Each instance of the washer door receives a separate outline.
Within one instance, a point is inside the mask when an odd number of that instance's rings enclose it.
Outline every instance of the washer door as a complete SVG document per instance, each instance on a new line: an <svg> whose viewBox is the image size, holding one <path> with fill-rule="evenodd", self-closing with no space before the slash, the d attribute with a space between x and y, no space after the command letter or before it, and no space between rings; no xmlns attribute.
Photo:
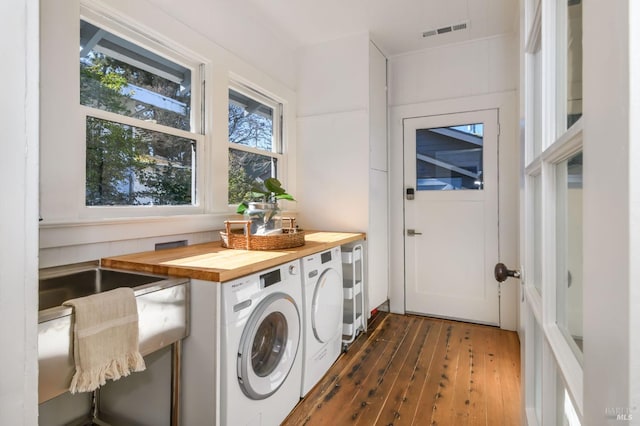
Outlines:
<svg viewBox="0 0 640 426"><path fill-rule="evenodd" d="M264 399L276 392L285 381L294 363L300 339L300 320L298 308L291 296L281 293L273 293L264 299L252 313L242 334L238 351L237 367L238 379L241 389L247 397L256 400Z"/></svg>
<svg viewBox="0 0 640 426"><path fill-rule="evenodd" d="M335 338L341 328L343 317L343 290L342 275L332 268L329 268L322 273L317 282L314 291L311 312L311 322L315 338L320 342L323 343Z"/></svg>

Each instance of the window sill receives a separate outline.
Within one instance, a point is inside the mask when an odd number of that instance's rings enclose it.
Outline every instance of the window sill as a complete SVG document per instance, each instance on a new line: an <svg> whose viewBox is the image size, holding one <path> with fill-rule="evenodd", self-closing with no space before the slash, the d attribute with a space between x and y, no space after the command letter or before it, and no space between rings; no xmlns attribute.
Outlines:
<svg viewBox="0 0 640 426"><path fill-rule="evenodd" d="M215 214L207 214L122 218L97 219L44 223L40 223L40 249L53 248L78 245L147 238L169 235L205 232L223 228L225 220L232 216L228 213L219 213Z"/></svg>

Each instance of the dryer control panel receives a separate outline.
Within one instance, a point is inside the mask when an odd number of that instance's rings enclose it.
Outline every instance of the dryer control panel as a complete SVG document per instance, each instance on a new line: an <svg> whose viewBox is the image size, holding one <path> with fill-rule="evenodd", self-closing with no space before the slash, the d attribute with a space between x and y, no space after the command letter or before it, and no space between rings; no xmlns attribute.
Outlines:
<svg viewBox="0 0 640 426"><path fill-rule="evenodd" d="M282 281L281 274L281 269L277 269L260 275L261 288L266 288L270 286L278 283Z"/></svg>

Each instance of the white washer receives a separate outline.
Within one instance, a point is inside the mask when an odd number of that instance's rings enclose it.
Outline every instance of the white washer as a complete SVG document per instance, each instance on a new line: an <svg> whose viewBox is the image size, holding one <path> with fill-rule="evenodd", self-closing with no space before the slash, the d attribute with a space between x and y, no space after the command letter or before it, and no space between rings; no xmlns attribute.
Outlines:
<svg viewBox="0 0 640 426"><path fill-rule="evenodd" d="M342 343L343 301L343 279L340 246L327 251L308 256L302 259L303 284L302 293L304 304L304 336L301 397L305 396L313 386L317 384L341 353Z"/></svg>
<svg viewBox="0 0 640 426"><path fill-rule="evenodd" d="M221 284L222 312L220 383L221 425L279 425L299 401L301 381L302 325L302 305L299 259L256 274Z"/></svg>

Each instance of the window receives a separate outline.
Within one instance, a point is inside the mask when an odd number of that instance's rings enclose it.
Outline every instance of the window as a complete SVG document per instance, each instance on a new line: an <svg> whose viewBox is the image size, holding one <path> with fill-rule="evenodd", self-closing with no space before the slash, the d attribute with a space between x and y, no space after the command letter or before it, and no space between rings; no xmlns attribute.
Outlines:
<svg viewBox="0 0 640 426"><path fill-rule="evenodd" d="M417 129L416 134L416 173L417 177L416 188L420 190L476 190L483 189L483 123L475 123L466 125L436 128Z"/></svg>
<svg viewBox="0 0 640 426"><path fill-rule="evenodd" d="M281 123L282 105L249 89L236 87L229 90L229 195L228 200L229 204L237 204L246 199L256 181L263 181L270 177L278 177L279 167L283 159L282 148Z"/></svg>
<svg viewBox="0 0 640 426"><path fill-rule="evenodd" d="M80 101L85 118L86 134L86 167L85 206L145 206L196 205L196 148L202 137L195 126L192 89L192 81L197 72L81 19L80 30Z"/></svg>
<svg viewBox="0 0 640 426"><path fill-rule="evenodd" d="M582 222L583 173L582 64L582 0L558 0L554 1L526 0L525 5L525 45L523 90L525 94L524 127L525 146L524 225L524 259L523 302L527 310L536 314L524 317L524 333L537 336L531 348L528 339L524 354L525 365L530 365L525 380L525 396L528 424L577 425L583 413L583 295ZM564 381L556 387L554 381L558 376Z"/></svg>
<svg viewBox="0 0 640 426"><path fill-rule="evenodd" d="M556 266L557 272L556 283L556 322L560 330L564 335L579 361L582 361L583 333L583 290L582 279L583 261L582 252L583 240L582 229L583 207L583 186L582 151L555 165L556 171Z"/></svg>
<svg viewBox="0 0 640 426"><path fill-rule="evenodd" d="M557 96L557 136L561 135L575 123L582 115L582 31L582 0L566 0L557 2L556 20L557 28Z"/></svg>

